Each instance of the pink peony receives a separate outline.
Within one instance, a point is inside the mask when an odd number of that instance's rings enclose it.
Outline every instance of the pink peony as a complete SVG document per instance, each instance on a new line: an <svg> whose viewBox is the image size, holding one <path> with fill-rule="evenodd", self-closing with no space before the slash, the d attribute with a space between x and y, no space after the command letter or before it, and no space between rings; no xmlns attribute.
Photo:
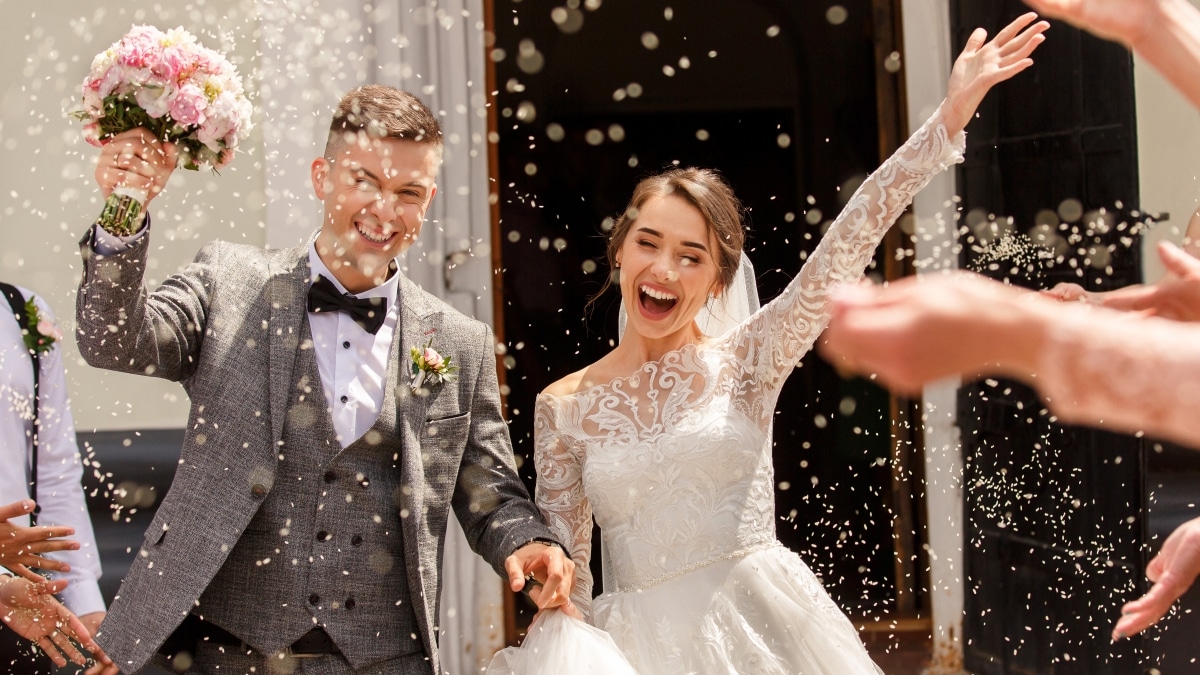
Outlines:
<svg viewBox="0 0 1200 675"><path fill-rule="evenodd" d="M159 60L151 66L151 72L157 77L166 82L177 83L187 78L195 68L195 60L191 51L180 46L172 46L164 49Z"/></svg>
<svg viewBox="0 0 1200 675"><path fill-rule="evenodd" d="M208 106L208 100L204 91L195 85L188 83L179 88L177 94L171 102L170 107L170 113L173 120L180 125L191 126L201 124L204 120L204 113Z"/></svg>
<svg viewBox="0 0 1200 675"><path fill-rule="evenodd" d="M162 51L162 45L157 31L150 27L144 26L136 26L119 42L119 55L120 63L135 68L144 68L158 60Z"/></svg>

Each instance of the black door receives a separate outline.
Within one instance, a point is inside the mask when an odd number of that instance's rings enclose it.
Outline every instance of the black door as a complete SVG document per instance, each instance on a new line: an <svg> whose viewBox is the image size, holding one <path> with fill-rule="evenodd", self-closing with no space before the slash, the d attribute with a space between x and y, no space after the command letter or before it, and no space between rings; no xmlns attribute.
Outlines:
<svg viewBox="0 0 1200 675"><path fill-rule="evenodd" d="M974 673L1142 673L1145 657L1141 638L1110 644L1109 636L1122 604L1142 592L1144 447L1141 439L1057 424L1032 390L1009 381L985 380L962 387L958 413L965 453L966 566L965 662ZM991 93L970 129L966 162L957 170L961 203L960 237L962 266L1027 287L1048 287L1059 281L1073 281L1091 289L1109 289L1140 281L1138 191L1132 59L1124 48L1056 23L1036 55L1036 65L1012 85ZM1018 0L957 0L951 4L954 44L960 49L976 25L993 33L1027 8Z"/></svg>
<svg viewBox="0 0 1200 675"><path fill-rule="evenodd" d="M748 254L756 265L763 301L773 298L796 273L842 201L880 161L873 1L855 0L834 5L786 0L714 0L702 3L649 1L563 4L560 0L495 0L495 60L498 97L499 184L508 401L515 449L525 462L520 473L532 482L532 409L535 395L551 382L594 361L609 350L616 336L617 298L611 294L586 314L584 305L606 275L604 218L618 216L638 179L676 163L720 169L749 209ZM813 353L791 377L778 403L775 430L778 529L781 540L802 555L841 606L854 615L880 618L895 609L888 395L864 381L845 382Z"/></svg>

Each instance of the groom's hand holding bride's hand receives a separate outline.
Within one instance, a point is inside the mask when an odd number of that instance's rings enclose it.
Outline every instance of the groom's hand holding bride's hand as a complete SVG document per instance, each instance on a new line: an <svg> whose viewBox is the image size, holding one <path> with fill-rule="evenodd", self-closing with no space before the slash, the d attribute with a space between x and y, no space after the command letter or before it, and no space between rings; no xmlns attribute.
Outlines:
<svg viewBox="0 0 1200 675"><path fill-rule="evenodd" d="M515 593L524 590L527 583L533 586L526 592L540 610L557 607L564 608L569 602L570 593L574 586L575 574L575 565L558 546L535 541L521 547L506 559L505 566L511 588Z"/></svg>

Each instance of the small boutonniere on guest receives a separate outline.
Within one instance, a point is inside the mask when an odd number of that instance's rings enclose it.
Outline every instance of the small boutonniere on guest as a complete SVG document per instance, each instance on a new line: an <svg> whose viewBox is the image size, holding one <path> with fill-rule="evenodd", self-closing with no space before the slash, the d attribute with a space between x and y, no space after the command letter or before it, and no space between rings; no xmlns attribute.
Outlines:
<svg viewBox="0 0 1200 675"><path fill-rule="evenodd" d="M432 348L432 336L423 347L413 346L410 350L412 365L412 379L410 385L414 391L419 389L427 383L434 384L454 381L458 367L451 365L451 357L442 355Z"/></svg>
<svg viewBox="0 0 1200 675"><path fill-rule="evenodd" d="M64 336L52 320L42 317L36 304L31 299L26 302L25 308L29 319L29 329L23 332L23 339L28 350L32 353L41 354L49 351Z"/></svg>

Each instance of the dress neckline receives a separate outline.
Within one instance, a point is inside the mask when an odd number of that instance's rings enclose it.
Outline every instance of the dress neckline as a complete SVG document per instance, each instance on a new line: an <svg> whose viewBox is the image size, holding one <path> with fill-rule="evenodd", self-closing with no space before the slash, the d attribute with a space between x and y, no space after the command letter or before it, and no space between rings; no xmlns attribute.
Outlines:
<svg viewBox="0 0 1200 675"><path fill-rule="evenodd" d="M581 398L594 395L605 389L615 389L617 384L623 382L627 383L634 378L643 375L653 366L661 366L665 361L674 356L683 355L686 351L691 350L698 352L705 343L690 343L676 349L666 352L657 359L643 363L638 369L628 375L615 377L607 382L597 384L566 394L559 395L547 393L543 391L536 396L535 400L543 398L565 401L570 399ZM711 345L713 341L708 339L706 342Z"/></svg>

